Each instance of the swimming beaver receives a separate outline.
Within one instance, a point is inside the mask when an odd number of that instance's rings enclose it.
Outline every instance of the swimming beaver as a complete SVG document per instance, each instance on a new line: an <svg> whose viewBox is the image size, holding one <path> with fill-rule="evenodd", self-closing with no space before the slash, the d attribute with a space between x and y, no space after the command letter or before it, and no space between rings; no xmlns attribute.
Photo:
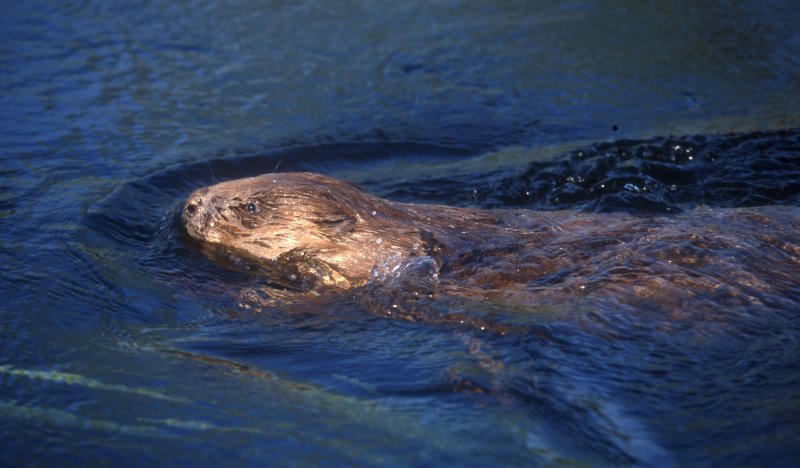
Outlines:
<svg viewBox="0 0 800 468"><path fill-rule="evenodd" d="M182 219L189 236L200 242L208 253L231 257L257 266L272 275L276 284L316 293L354 288L389 281L419 268L436 281L437 288L464 297L540 304L588 294L636 298L672 308L684 306L687 296L712 301L714 306L760 303L779 299L787 291L798 291L796 276L800 265L800 208L783 206L725 209L700 208L672 216L585 213L568 211L488 210L392 202L367 193L348 183L314 173L277 173L225 182L192 192L183 208Z"/></svg>

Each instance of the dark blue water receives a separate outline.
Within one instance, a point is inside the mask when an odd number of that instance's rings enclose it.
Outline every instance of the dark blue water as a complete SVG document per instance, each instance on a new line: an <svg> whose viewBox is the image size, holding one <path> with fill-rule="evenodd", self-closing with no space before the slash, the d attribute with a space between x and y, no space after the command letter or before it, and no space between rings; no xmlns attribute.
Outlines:
<svg viewBox="0 0 800 468"><path fill-rule="evenodd" d="M0 322L0 465L181 463L387 464L789 464L800 458L800 284L757 306L701 317L685 311L677 323L646 310L607 312L588 303L556 305L550 312L459 301L428 304L433 314L459 313L521 324L518 332L506 334L434 321L392 319L349 301L331 301L256 312L237 302L237 294L254 284L250 276L213 263L185 241L175 218L190 191L221 180L273 171L310 170L349 180L389 199L493 208L572 209L609 213L677 213L701 206L800 205L800 10L794 2L671 2L667 4L467 2L117 2L4 2L0 7ZM788 248L785 261L798 262Z"/></svg>

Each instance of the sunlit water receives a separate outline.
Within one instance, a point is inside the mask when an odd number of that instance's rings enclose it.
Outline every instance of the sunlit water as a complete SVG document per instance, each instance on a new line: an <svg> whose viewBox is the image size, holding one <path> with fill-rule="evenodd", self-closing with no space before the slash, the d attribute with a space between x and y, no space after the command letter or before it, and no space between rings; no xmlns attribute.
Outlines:
<svg viewBox="0 0 800 468"><path fill-rule="evenodd" d="M5 84L0 93L0 335L1 464L68 463L98 464L201 463L539 464L544 463L691 464L703 462L780 465L800 457L800 320L800 283L777 284L780 293L701 315L682 309L679 321L648 308L618 308L590 300L557 302L546 308L445 296L418 302L414 315L375 313L393 305L392 296L372 296L373 302L340 297L256 311L241 299L259 281L252 274L215 263L185 241L175 217L186 195L201 185L271 171L311 170L356 182L370 192L399 201L493 208L572 209L619 215L680 215L693 209L800 204L800 41L798 9L790 2L709 6L697 2L621 7L615 3L572 2L557 6L449 2L412 4L304 2L284 4L149 2L86 2L61 6L27 1L0 7L0 68ZM787 244L776 260L784 271L798 256Z"/></svg>

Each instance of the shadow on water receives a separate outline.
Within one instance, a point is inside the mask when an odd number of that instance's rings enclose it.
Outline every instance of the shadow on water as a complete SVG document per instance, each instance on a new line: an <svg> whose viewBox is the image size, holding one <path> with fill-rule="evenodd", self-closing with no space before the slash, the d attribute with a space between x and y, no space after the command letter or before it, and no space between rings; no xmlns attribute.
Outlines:
<svg viewBox="0 0 800 468"><path fill-rule="evenodd" d="M796 129L717 136L699 135L683 137L661 137L648 140L620 140L595 144L573 150L552 159L532 162L522 168L502 169L483 174L468 173L397 184L388 190L382 190L384 195L398 200L416 202L422 201L493 208L523 207L540 210L575 209L598 212L673 213L700 205L716 207L735 207L780 204L797 205L800 199L800 135Z"/></svg>
<svg viewBox="0 0 800 468"><path fill-rule="evenodd" d="M334 172L385 161L458 163L486 151L455 147L375 143L323 145L280 149L175 166L120 187L86 214L82 242L108 278L130 270L139 279L122 283L167 298L177 306L170 317L125 316L167 354L214 366L283 375L283 380L320 389L315 399L357 408L369 402L385 402L378 414L410 423L417 411L444 411L440 405L457 407L464 432L449 432L435 443L447 445L460 438L487 438L513 461L602 460L612 463L671 463L682 450L715 450L719 460L757 459L756 447L731 444L729 439L752 440L752 433L762 429L758 423L732 433L730 427L747 422L747 411L767 405L776 445L798 427L796 419L778 412L772 399L800 385L796 351L779 350L781 343L791 347L800 334L795 318L798 297L753 311L738 328L693 330L691 324L669 324L643 310L604 310L604 305L577 302L533 310L455 298L423 300L416 304L428 314L394 321L345 296L265 308L257 312L241 304L241 291L264 288L263 279L246 271L226 268L208 260L185 241L176 219L184 198L196 188L220 181L276 171ZM480 173L452 171L452 176L395 180L386 175L359 182L365 189L401 201L552 210L568 207L591 211L678 212L702 204L721 207L766 204L798 204L800 191L800 138L795 130L734 135L659 138L645 141L618 141L591 145L545 161L535 160ZM504 331L424 318L455 314L474 319L471 323L514 323ZM383 423L346 413L350 422L385 429ZM760 385L770 378L774 395L765 395ZM703 426L702 430L673 431L675 427ZM486 435L482 421L493 421L491 435ZM406 414L410 401L420 405ZM421 430L411 437L429 437Z"/></svg>

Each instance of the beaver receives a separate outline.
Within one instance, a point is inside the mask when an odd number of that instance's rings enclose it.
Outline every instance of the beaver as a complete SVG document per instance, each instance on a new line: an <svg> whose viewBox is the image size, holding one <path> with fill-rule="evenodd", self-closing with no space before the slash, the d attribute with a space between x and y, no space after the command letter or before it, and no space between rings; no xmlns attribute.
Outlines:
<svg viewBox="0 0 800 468"><path fill-rule="evenodd" d="M318 294L361 288L368 285L397 285L397 277L424 274L434 289L463 297L538 305L584 295L612 298L616 305L650 303L679 311L690 297L714 307L780 301L780 295L798 291L796 276L800 262L800 208L788 206L769 206L753 208L696 208L676 215L644 215L510 209L483 209L393 202L362 191L353 184L315 173L275 173L219 183L193 192L183 206L181 218L187 234L211 256L232 259L257 268L271 276L272 284Z"/></svg>

